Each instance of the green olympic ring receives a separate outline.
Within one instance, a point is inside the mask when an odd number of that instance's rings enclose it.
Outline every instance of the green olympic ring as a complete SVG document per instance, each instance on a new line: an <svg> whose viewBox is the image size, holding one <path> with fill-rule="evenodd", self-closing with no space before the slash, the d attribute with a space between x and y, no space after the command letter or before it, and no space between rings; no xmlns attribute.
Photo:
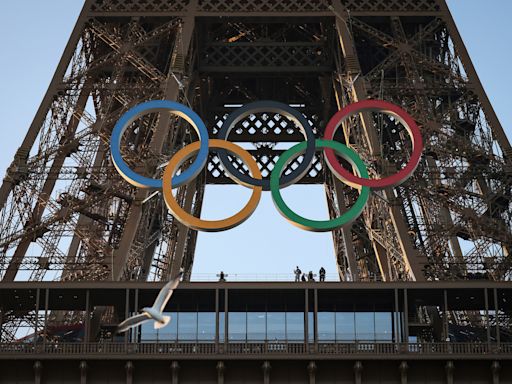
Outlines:
<svg viewBox="0 0 512 384"><path fill-rule="evenodd" d="M301 216L290 209L283 199L280 192L280 178L287 165L299 156L304 153L307 147L307 142L304 141L294 146L286 151L280 156L271 173L270 180L270 186L272 198L277 209L290 223L302 229L315 232L324 232L331 231L351 223L360 216L369 199L370 193L370 187L361 186L359 197L351 208L339 217L334 219L321 221L308 219ZM359 156L351 149L345 145L335 141L316 139L315 144L316 148L331 148L339 155L350 163L357 171L359 177L368 179L369 175L365 165Z"/></svg>

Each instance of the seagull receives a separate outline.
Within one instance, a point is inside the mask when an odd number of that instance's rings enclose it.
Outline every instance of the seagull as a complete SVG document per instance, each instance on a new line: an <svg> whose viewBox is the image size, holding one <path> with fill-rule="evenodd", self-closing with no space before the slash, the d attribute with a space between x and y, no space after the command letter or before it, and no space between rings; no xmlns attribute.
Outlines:
<svg viewBox="0 0 512 384"><path fill-rule="evenodd" d="M128 318L119 324L115 333L123 333L132 328L140 325L150 320L154 320L154 329L159 329L165 327L170 322L171 318L170 316L163 316L162 312L167 304L177 286L178 286L183 273L182 269L177 277L167 283L160 291L152 307L146 307L142 308L141 313Z"/></svg>

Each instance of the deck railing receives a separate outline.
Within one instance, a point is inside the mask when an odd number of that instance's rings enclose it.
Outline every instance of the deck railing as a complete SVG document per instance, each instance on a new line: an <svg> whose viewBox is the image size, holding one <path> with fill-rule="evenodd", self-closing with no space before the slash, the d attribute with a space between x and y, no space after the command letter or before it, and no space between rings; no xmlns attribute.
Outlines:
<svg viewBox="0 0 512 384"><path fill-rule="evenodd" d="M284 342L261 342L217 344L196 342L162 343L56 343L37 344L21 343L0 344L0 355L143 355L157 355L161 354L172 355L288 355L448 355L497 355L512 354L512 343L495 344L491 343L372 343L362 342L348 343L320 342L316 344L310 344L282 341Z"/></svg>

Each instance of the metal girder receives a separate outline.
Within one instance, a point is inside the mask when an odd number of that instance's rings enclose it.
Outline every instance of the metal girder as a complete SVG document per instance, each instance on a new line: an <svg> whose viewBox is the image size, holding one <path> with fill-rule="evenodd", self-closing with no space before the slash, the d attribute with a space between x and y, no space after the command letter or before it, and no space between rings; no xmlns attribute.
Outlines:
<svg viewBox="0 0 512 384"><path fill-rule="evenodd" d="M104 28L105 27L98 22L92 20L89 24L89 28L93 31L97 38L101 39L104 42L114 51L119 54L122 52L124 57L126 57L129 62L142 73L147 76L150 80L156 83L161 84L166 81L166 76L162 73L144 58L139 55L135 50L131 49L126 44Z"/></svg>
<svg viewBox="0 0 512 384"><path fill-rule="evenodd" d="M436 0L440 9L443 11L444 20L451 37L453 39L457 53L461 56L461 60L465 70L471 80L470 85L478 96L484 110L486 117L490 122L494 134L502 149L509 166L512 164L512 146L495 112L485 91L467 50L449 9L444 0Z"/></svg>
<svg viewBox="0 0 512 384"><path fill-rule="evenodd" d="M116 280L120 280L125 272L126 263L131 245L132 246L141 217L142 211L142 204L133 205L120 242L120 247L114 251L113 271L113 275ZM168 129L170 122L170 116L162 114L154 133L151 144L151 148L158 153L162 150L165 141L165 137L168 133ZM182 29L182 47L179 48L185 53L189 51L193 35L195 21L193 17L184 18ZM162 86L164 86L164 99L177 100L180 90L180 84L170 72ZM137 194L136 200L140 202L146 198L148 194L145 190L140 190Z"/></svg>
<svg viewBox="0 0 512 384"><path fill-rule="evenodd" d="M48 89L41 103L30 127L18 151L14 161L11 167L17 168L17 161L24 161L34 143L41 128L46 115L59 84L64 75L73 55L76 46L79 40L86 21L90 5L90 1L84 5L77 21L62 55L61 59L56 70ZM0 188L0 210L3 209L7 199L13 188L13 182L7 177Z"/></svg>
<svg viewBox="0 0 512 384"><path fill-rule="evenodd" d="M409 78L412 79L419 89L421 86L421 79L420 74L414 60L415 56L408 54L413 50L400 50L402 62L406 69ZM393 17L391 19L393 32L398 42L406 45L409 41L406 36L399 18ZM428 107L428 100L420 96L416 96L416 102L422 106L416 117L422 121L428 121L430 115L430 111ZM452 235L447 238L447 242L449 242L454 255L455 262L459 262L463 261L462 256L462 250L457 237ZM446 207L442 207L438 215L439 220L448 226L453 226L453 222L449 211ZM429 24L431 27L427 27L425 33L426 34L438 28L440 24L438 20L435 20ZM431 169L436 170L437 165L431 156L427 155L425 157ZM434 184L440 180L430 180ZM418 39L412 39L416 41Z"/></svg>
<svg viewBox="0 0 512 384"><path fill-rule="evenodd" d="M277 2L269 0L262 1L252 0L247 1L239 0L227 2L219 0L201 0L192 8L187 0L171 1L160 1L156 0L144 1L138 0L127 3L121 0L97 0L92 4L91 13L96 16L112 16L117 17L129 14L141 16L164 16L173 15L184 16L188 13L197 16L214 16L218 15L238 17L244 17L249 13L255 16L305 16L328 15L331 1L319 0L286 0ZM360 16L378 16L387 15L391 13L405 15L429 15L439 13L440 9L436 3L430 0L344 0L343 4L352 14Z"/></svg>
<svg viewBox="0 0 512 384"><path fill-rule="evenodd" d="M396 198L391 189L384 190L384 196L388 203L388 210L389 217L393 224L394 232L393 237L395 237L401 250L401 260L406 268L405 273L410 279L420 281L424 279L420 262L420 258L412 244L407 231L406 226L398 206L395 202ZM353 86L351 90L353 101L363 100L367 98L367 95L363 85L363 79L358 76L362 72L357 58L357 54L354 50L355 45L347 24L348 17L345 9L339 2L335 2L333 6L337 16L336 23L345 60L351 66L347 67L349 80ZM365 138L368 145L370 153L374 156L378 156L381 151L379 141L376 130L373 128L374 124L370 115L366 113L362 113L361 118L363 125ZM379 261L382 276L389 276L389 272L385 267L390 257L389 253L395 251L390 238L386 239L386 248L375 242L375 236L369 235L374 241L375 248ZM346 136L346 141L350 143L352 138ZM385 211L379 211L384 217Z"/></svg>
<svg viewBox="0 0 512 384"><path fill-rule="evenodd" d="M40 222L51 194L55 186L57 179L53 178L47 178L37 198L37 202L30 216L30 222L26 225L36 225ZM9 262L9 266L6 270L2 281L13 281L17 273L17 263L20 263L34 238L31 236L25 236L18 245L14 254ZM51 166L50 174L58 172L63 165L69 153L62 151L54 160ZM83 91L77 101L75 113L81 115L85 107L89 95L87 91ZM80 119L76 118L72 118L65 130L68 135L63 138L72 137L77 129ZM61 144L64 144L64 139Z"/></svg>

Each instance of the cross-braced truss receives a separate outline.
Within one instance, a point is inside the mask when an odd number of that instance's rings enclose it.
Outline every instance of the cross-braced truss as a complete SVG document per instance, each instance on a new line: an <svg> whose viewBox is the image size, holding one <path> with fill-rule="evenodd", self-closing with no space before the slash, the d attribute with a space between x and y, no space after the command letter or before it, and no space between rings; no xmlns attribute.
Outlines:
<svg viewBox="0 0 512 384"><path fill-rule="evenodd" d="M254 100L272 99L287 103L304 113L317 137L321 137L328 120L338 108L365 98L379 98L399 104L420 124L426 147L422 161L413 177L399 188L374 191L362 217L350 227L332 232L340 275L344 280L510 279L512 149L488 101L444 1L424 0L363 1L349 0L280 1L162 0L88 0L67 46L55 76L35 118L7 173L0 191L0 277L4 280L165 280L182 266L190 278L197 233L178 224L169 214L158 192L134 189L116 173L109 156L109 138L115 122L129 108L148 99L173 99L190 106L203 117L213 138L233 109ZM374 178L393 173L406 162L412 148L407 133L394 119L382 114L362 114L347 120L337 137L359 151ZM164 165L175 152L196 138L195 133L181 120L170 115L148 114L135 121L123 138L123 157L139 173L160 178ZM292 143L304 140L294 123L274 112L246 116L231 130L230 140L252 144L251 151L267 178L282 150L275 143ZM358 193L334 180L319 153L302 183L324 183L331 217L339 215L356 199ZM230 184L216 156L211 154L206 171L196 181L177 190L177 199L186 209L200 215L205 183ZM231 161L245 173L248 169L235 158Z"/></svg>

